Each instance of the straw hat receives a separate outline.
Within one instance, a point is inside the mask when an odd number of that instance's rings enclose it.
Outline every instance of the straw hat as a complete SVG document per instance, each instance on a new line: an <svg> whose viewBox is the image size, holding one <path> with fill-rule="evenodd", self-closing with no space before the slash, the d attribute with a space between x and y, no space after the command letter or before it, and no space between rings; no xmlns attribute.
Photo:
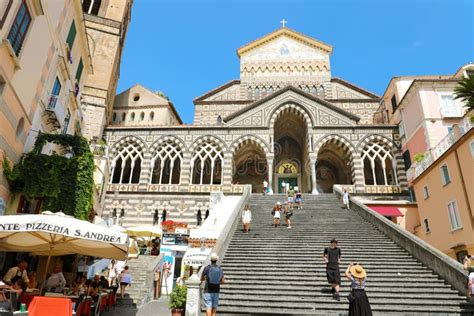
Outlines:
<svg viewBox="0 0 474 316"><path fill-rule="evenodd" d="M219 258L217 254L216 253L212 253L210 257L210 260L213 262L218 261Z"/></svg>
<svg viewBox="0 0 474 316"><path fill-rule="evenodd" d="M280 203L279 201L275 204L280 205L281 205L281 201Z"/></svg>
<svg viewBox="0 0 474 316"><path fill-rule="evenodd" d="M366 272L361 265L358 264L356 265L351 266L350 271L351 275L357 278L361 279L366 277Z"/></svg>

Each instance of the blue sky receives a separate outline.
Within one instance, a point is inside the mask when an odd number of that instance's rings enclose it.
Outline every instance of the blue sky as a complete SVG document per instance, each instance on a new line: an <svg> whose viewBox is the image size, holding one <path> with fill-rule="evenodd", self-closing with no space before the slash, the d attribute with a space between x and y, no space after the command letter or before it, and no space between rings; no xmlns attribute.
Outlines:
<svg viewBox="0 0 474 316"><path fill-rule="evenodd" d="M474 0L447 0L443 1L413 0L391 1L387 0L355 1L246 0L225 1L187 0L135 0L122 59L120 78L117 92L121 92L136 83L140 83L154 91L162 91L169 96L185 123L192 123L194 115L193 99L226 82L239 77L239 60L236 54L237 48L280 27L279 21L283 18L288 21L288 27L334 46L331 58L332 75L349 81L379 95L383 93L391 77L404 75L447 74L453 73L462 65L474 60Z"/></svg>

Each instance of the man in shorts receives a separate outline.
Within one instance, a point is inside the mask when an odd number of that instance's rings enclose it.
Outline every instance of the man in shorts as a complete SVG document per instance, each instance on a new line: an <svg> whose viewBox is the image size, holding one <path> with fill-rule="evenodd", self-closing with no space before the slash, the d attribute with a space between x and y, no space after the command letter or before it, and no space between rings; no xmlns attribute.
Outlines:
<svg viewBox="0 0 474 316"><path fill-rule="evenodd" d="M205 267L201 277L201 281L205 281L204 296L204 303L206 307L206 316L214 316L217 314L217 310L219 299L220 285L224 283L224 275L221 267L217 265L218 257L216 253L212 253L210 258L211 264Z"/></svg>
<svg viewBox="0 0 474 316"><path fill-rule="evenodd" d="M328 283L330 284L332 293L333 293L335 299L338 301L340 300L339 291L341 280L339 266L341 259L341 251L338 247L338 243L336 239L331 239L331 246L324 249L323 257L326 264L326 272Z"/></svg>

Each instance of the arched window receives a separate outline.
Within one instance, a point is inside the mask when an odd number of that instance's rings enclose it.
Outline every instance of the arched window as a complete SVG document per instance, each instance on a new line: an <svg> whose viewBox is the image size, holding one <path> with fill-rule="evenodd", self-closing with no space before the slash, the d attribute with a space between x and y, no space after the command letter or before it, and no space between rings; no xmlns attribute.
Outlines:
<svg viewBox="0 0 474 316"><path fill-rule="evenodd" d="M223 155L222 150L218 145L211 141L209 141L200 144L195 150L191 162L191 166L192 184L221 184L222 182Z"/></svg>
<svg viewBox="0 0 474 316"><path fill-rule="evenodd" d="M318 92L320 98L325 98L325 89L323 85L321 84L318 90L319 94Z"/></svg>
<svg viewBox="0 0 474 316"><path fill-rule="evenodd" d="M125 121L126 119L126 113L124 113L126 112L122 113L122 121Z"/></svg>
<svg viewBox="0 0 474 316"><path fill-rule="evenodd" d="M152 122L154 119L154 112L152 112L154 111L150 112L149 118Z"/></svg>
<svg viewBox="0 0 474 316"><path fill-rule="evenodd" d="M365 185L396 185L397 183L396 175L395 160L392 155L388 144L380 140L381 141L376 141L366 144L363 151L362 158L364 170Z"/></svg>
<svg viewBox="0 0 474 316"><path fill-rule="evenodd" d="M134 121L135 119L135 114L133 111L131 114L131 119L129 120Z"/></svg>
<svg viewBox="0 0 474 316"><path fill-rule="evenodd" d="M145 114L146 113L142 112L140 114L140 120L143 121L145 116Z"/></svg>
<svg viewBox="0 0 474 316"><path fill-rule="evenodd" d="M172 142L168 142L163 144L158 148L156 150L151 162L151 172L152 170L151 183L154 184L179 184L180 180L181 168L182 154L181 150L178 145Z"/></svg>
<svg viewBox="0 0 474 316"><path fill-rule="evenodd" d="M113 121L115 122L117 118L117 115L114 111L113 116Z"/></svg>
<svg viewBox="0 0 474 316"><path fill-rule="evenodd" d="M122 146L113 160L111 166L111 183L123 183L121 184L139 183L141 170L141 164L143 160L142 149L135 141L129 141L122 145Z"/></svg>

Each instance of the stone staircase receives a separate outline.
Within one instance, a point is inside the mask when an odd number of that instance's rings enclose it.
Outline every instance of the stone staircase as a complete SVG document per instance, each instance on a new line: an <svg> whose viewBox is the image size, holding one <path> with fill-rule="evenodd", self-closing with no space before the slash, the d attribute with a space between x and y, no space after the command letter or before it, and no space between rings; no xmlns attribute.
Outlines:
<svg viewBox="0 0 474 316"><path fill-rule="evenodd" d="M126 295L125 299L121 301L122 305L131 305L138 306L142 305L150 290L146 285L146 273L148 268L152 261L156 259L156 256L144 256L142 255L135 259L131 259L126 262L128 266L132 276L132 286L127 287L125 291ZM117 293L117 297L120 298L120 289Z"/></svg>
<svg viewBox="0 0 474 316"><path fill-rule="evenodd" d="M275 202L284 200L283 195L261 196L253 194L248 203L251 207L253 218L249 234L242 233L240 224L232 237L221 263L225 274L226 282L222 287L220 298L219 314L280 314L293 315L318 314L329 315L348 314L348 282L343 275L345 270L350 262L359 262L366 268L368 276L368 285L367 292L374 314L383 315L440 315L453 314L474 315L474 308L464 303L466 299L448 285L429 269L352 211L341 208L341 204L332 193L314 196L308 195L304 196L304 209L295 211L292 218L293 228L287 229L282 218L282 227L273 228L271 210ZM330 293L326 293L325 289L329 289L326 278L322 252L332 238L337 238L342 251L341 277L342 275L341 302L335 301Z"/></svg>

